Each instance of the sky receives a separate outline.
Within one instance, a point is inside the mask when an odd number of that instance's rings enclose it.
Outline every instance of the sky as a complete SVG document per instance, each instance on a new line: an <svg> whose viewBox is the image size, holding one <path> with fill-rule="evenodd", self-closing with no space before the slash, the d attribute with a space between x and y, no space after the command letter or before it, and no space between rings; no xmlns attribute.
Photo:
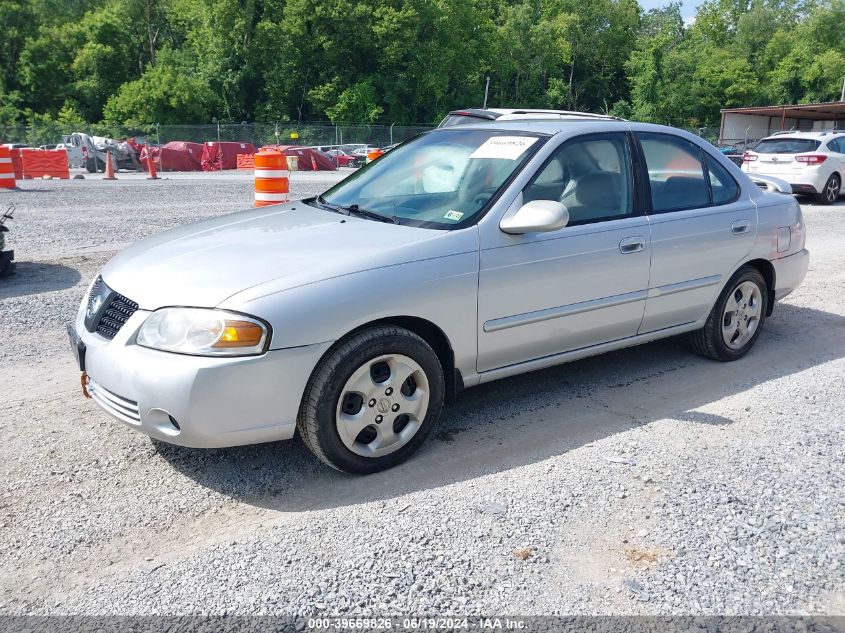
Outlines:
<svg viewBox="0 0 845 633"><path fill-rule="evenodd" d="M697 8L702 2L702 0L685 0L682 2L681 11L682 15L688 24L694 16ZM640 5L647 11L651 9L657 8L668 4L668 0L639 0Z"/></svg>

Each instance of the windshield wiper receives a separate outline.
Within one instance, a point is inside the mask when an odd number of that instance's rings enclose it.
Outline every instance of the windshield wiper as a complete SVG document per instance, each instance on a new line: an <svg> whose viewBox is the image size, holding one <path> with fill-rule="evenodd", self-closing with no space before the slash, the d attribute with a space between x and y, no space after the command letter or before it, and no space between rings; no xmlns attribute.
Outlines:
<svg viewBox="0 0 845 633"><path fill-rule="evenodd" d="M362 217L374 220L388 223L399 224L400 222L396 216L388 216L369 210L361 208L360 206L356 204L345 206L338 206L337 208L341 209L352 215L358 217Z"/></svg>
<svg viewBox="0 0 845 633"><path fill-rule="evenodd" d="M325 201L322 197L322 195L309 199L303 201L305 202L314 201L320 206L330 211L338 213L349 216L350 212L346 208L336 205L331 204Z"/></svg>
<svg viewBox="0 0 845 633"><path fill-rule="evenodd" d="M333 204L328 202L323 199L322 194L312 199L319 205L331 211L347 215L351 215L388 223L400 224L400 220L395 216L387 216L376 212L361 208L358 204L353 204L346 206Z"/></svg>

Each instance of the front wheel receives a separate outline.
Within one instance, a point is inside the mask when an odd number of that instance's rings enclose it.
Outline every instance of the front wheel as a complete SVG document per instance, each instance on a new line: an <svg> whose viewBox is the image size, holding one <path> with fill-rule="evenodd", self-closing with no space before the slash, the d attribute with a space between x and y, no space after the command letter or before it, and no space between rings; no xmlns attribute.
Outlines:
<svg viewBox="0 0 845 633"><path fill-rule="evenodd" d="M841 182L840 177L836 174L832 174L826 183L821 193L816 195L816 201L820 204L828 205L836 202L840 194L841 186Z"/></svg>
<svg viewBox="0 0 845 633"><path fill-rule="evenodd" d="M702 329L691 333L690 340L694 351L703 356L722 361L732 361L741 358L752 348L759 335L766 317L769 290L764 278L758 270L751 266L744 266L732 277L719 297Z"/></svg>
<svg viewBox="0 0 845 633"><path fill-rule="evenodd" d="M443 371L435 352L423 339L406 329L393 326L378 326L358 332L336 346L319 364L306 387L297 422L297 428L306 445L323 462L341 471L360 474L372 473L389 468L403 461L419 448L439 418L445 393Z"/></svg>

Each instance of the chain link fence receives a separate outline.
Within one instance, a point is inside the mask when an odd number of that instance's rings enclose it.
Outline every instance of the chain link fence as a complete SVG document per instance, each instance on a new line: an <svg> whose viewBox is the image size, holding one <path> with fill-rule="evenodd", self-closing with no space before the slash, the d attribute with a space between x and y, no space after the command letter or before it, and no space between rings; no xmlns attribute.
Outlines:
<svg viewBox="0 0 845 633"><path fill-rule="evenodd" d="M155 138L142 129L114 125L102 124L67 125L53 121L47 121L32 125L17 124L0 126L0 143L11 143L34 147L56 145L62 142L62 137L74 133L83 133L93 136L107 137L119 140L134 138L144 144L147 140L155 143Z"/></svg>
<svg viewBox="0 0 845 633"><path fill-rule="evenodd" d="M184 141L202 143L210 141L228 141L250 143L257 147L274 144L282 145L321 146L352 144L364 144L381 147L404 141L433 128L433 125L379 125L373 124L335 125L328 122L284 123L260 123L177 125L157 125L148 129L141 129L101 124L69 127L56 122L45 122L38 125L13 125L0 129L0 143L18 143L36 147L61 143L63 135L79 132L95 136L103 136L120 140L134 138L142 143L164 144L171 141Z"/></svg>
<svg viewBox="0 0 845 633"><path fill-rule="evenodd" d="M89 124L72 127L64 126L58 122L46 120L36 125L13 125L0 128L0 142L23 144L36 147L61 143L63 135L79 132L121 140L134 137L139 143L160 145L173 141L204 143L210 141L227 141L249 143L256 147L267 145L291 145L321 147L355 144L383 147L407 140L433 128L433 125L390 125L378 124L336 125L329 122L222 123L174 125L158 125L143 129L105 124ZM768 129L749 128L742 138L719 138L720 128L711 126L691 127L676 125L724 150L736 163L743 152L771 133Z"/></svg>
<svg viewBox="0 0 845 633"><path fill-rule="evenodd" d="M190 141L194 142L223 141L249 142L255 146L270 145L324 146L350 144L366 144L378 147L382 147L407 140L435 127L431 125L335 125L323 122L314 123L252 123L196 125L161 125L156 127L153 140L160 144L172 141Z"/></svg>
<svg viewBox="0 0 845 633"><path fill-rule="evenodd" d="M106 124L89 124L78 126L65 126L58 122L44 122L37 125L13 125L0 128L0 143L19 143L34 147L61 143L63 135L80 132L95 136L103 136L120 140L134 138L142 143L164 144L171 141L184 141L202 143L209 141L227 141L251 143L257 147L270 144L312 146L323 146L353 144L364 144L381 147L404 141L433 128L433 125L335 124L328 122L312 122L296 123L286 122L264 123L156 125L145 129ZM715 145L719 143L719 127L683 127L688 131L707 140ZM754 130L747 140L749 144L768 134ZM730 139L730 145L747 139Z"/></svg>

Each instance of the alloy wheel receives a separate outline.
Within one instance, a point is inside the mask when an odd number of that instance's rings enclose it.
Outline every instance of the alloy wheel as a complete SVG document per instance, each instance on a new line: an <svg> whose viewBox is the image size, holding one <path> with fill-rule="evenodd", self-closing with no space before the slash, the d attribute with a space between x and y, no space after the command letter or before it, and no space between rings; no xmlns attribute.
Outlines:
<svg viewBox="0 0 845 633"><path fill-rule="evenodd" d="M725 343L730 349L738 350L745 346L753 337L759 326L762 313L762 294L759 287L751 281L744 281L737 286L728 298L723 312L722 325L722 335Z"/></svg>
<svg viewBox="0 0 845 633"><path fill-rule="evenodd" d="M825 188L825 195L828 202L831 203L836 202L839 196L840 184L839 180L835 176L830 178Z"/></svg>

